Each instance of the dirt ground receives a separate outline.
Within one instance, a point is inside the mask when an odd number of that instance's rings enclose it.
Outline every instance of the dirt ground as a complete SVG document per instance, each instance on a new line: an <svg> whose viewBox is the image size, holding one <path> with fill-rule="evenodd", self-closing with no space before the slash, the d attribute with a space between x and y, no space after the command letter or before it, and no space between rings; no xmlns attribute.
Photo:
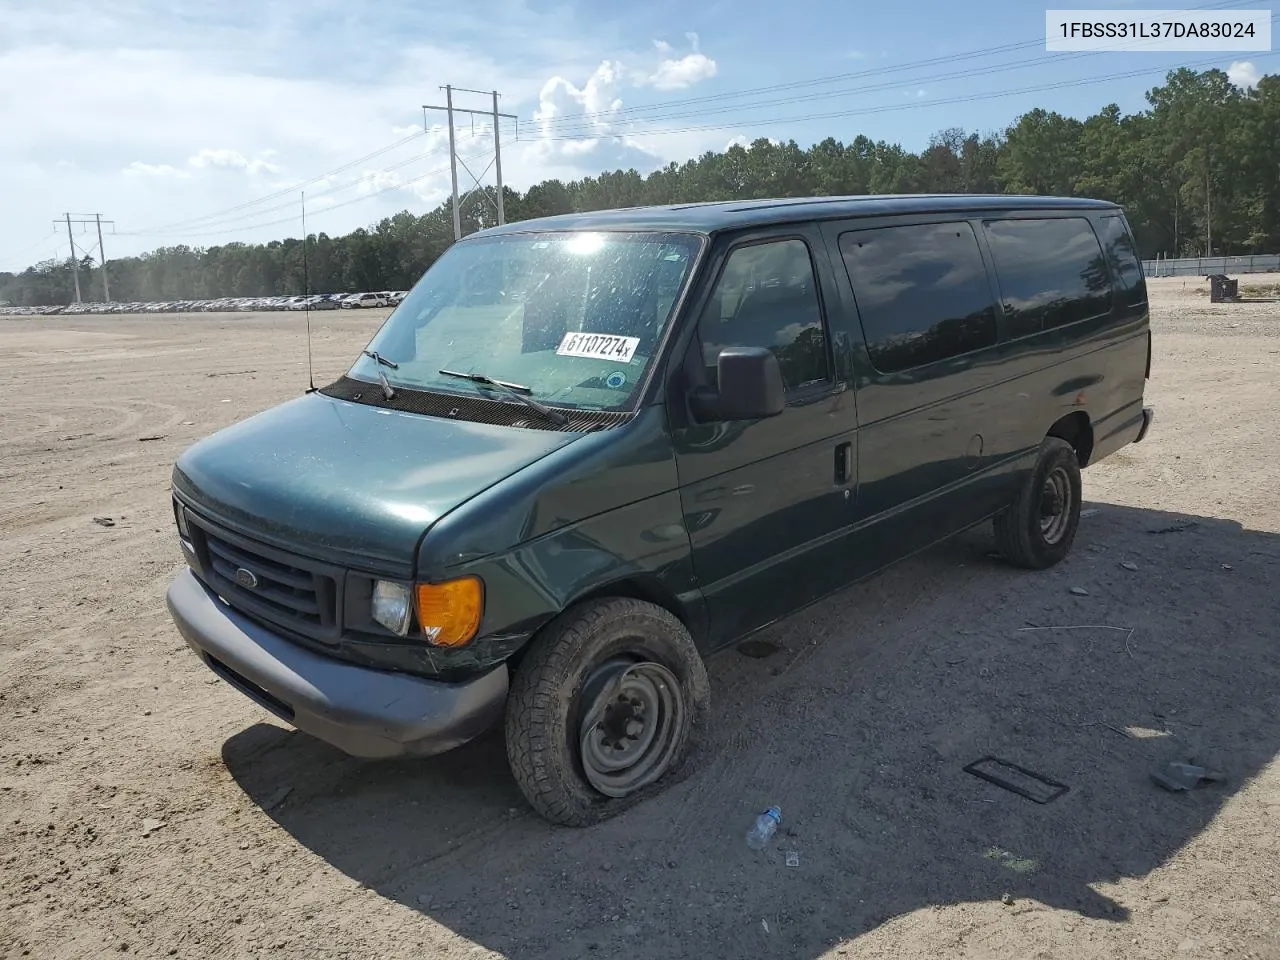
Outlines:
<svg viewBox="0 0 1280 960"><path fill-rule="evenodd" d="M304 318L296 314L43 318L0 320L0 958L468 958L1019 957L1280 957L1280 501L1280 303L1210 305L1194 280L1152 281L1155 357L1148 397L1158 409L1151 437L1085 472L1086 513L1072 557L1048 573L1017 573L993 559L986 529L937 548L768 631L777 653L757 659L731 649L710 661L717 734L705 767L661 797L589 832L549 827L522 804L496 735L429 762L356 762L279 724L196 662L167 617L162 594L181 563L168 500L170 465L188 443L306 388ZM313 314L316 383L341 373L383 315L375 311ZM991 753L1069 785L1068 792L1044 806L983 782L962 768ZM1220 769L1226 780L1178 795L1156 788L1147 774L1158 762L1194 757ZM756 812L779 803L784 827L776 843L756 854L742 840Z"/></svg>

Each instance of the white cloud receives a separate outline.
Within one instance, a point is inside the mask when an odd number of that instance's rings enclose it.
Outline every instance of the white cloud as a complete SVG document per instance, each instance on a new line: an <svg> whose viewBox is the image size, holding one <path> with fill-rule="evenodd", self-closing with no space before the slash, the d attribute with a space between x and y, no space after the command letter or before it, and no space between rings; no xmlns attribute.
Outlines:
<svg viewBox="0 0 1280 960"><path fill-rule="evenodd" d="M252 176L263 172L274 173L279 172L280 167L265 158L275 154L275 150L265 150L258 157L250 159L238 151L226 148L201 148L198 153L188 158L187 164L198 169L213 167L243 170Z"/></svg>
<svg viewBox="0 0 1280 960"><path fill-rule="evenodd" d="M718 68L716 62L699 51L699 39L697 33L685 33L693 49L691 53L677 59L668 58L661 60L656 69L645 77L642 82L659 90L671 90L682 89L716 76ZM672 46L664 41L653 41L660 54L668 54L672 52Z"/></svg>
<svg viewBox="0 0 1280 960"><path fill-rule="evenodd" d="M853 50L846 53L845 55L847 59L856 60L866 59L867 55L865 52L858 50Z"/></svg>
<svg viewBox="0 0 1280 960"><path fill-rule="evenodd" d="M1243 89L1256 88L1261 78L1261 74L1253 63L1249 61L1238 61L1232 63L1227 70L1227 75L1231 83Z"/></svg>
<svg viewBox="0 0 1280 960"><path fill-rule="evenodd" d="M585 116L599 132L608 129L608 115L621 109L622 101L616 95L624 67L619 61L604 61L595 69L581 89L562 76L554 76L545 83L539 95L539 104L533 118L539 123L544 137L552 135L553 122L579 113Z"/></svg>
<svg viewBox="0 0 1280 960"><path fill-rule="evenodd" d="M744 148L749 147L750 142L746 136L740 134L730 139L725 145L723 149L726 151L736 146Z"/></svg>
<svg viewBox="0 0 1280 960"><path fill-rule="evenodd" d="M155 177L182 178L190 175L184 171L181 171L169 164L150 164L140 161L134 161L121 171L128 176Z"/></svg>
<svg viewBox="0 0 1280 960"><path fill-rule="evenodd" d="M361 173L356 183L356 191L361 195L366 196L376 192L390 190L402 185L404 181L403 177L395 170L368 170Z"/></svg>

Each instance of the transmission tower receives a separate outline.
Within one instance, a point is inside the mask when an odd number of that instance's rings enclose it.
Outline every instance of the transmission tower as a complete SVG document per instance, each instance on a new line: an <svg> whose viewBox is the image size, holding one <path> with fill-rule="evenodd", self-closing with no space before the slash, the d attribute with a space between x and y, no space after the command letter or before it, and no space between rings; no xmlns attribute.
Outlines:
<svg viewBox="0 0 1280 960"><path fill-rule="evenodd" d="M482 189L480 179L489 171L487 166L478 178L457 153L455 136L454 115L459 112L474 116L490 117L493 123L494 155L489 165L495 167L496 189L495 207L499 224L505 223L499 126L500 119L517 120L516 115L500 113L498 103L500 94L496 91L480 91L446 85L441 88L447 93L445 106L424 105L424 130L427 126L426 110L443 110L448 114L449 146L451 161L453 230L455 241L462 238L460 206L476 189ZM481 111L453 106L453 96L455 92L492 96L492 109ZM460 200L459 195L457 166L460 162L475 184Z"/></svg>
<svg viewBox="0 0 1280 960"><path fill-rule="evenodd" d="M77 255L77 246L72 229L72 224L86 225L95 224L97 233L97 244L86 249L82 244L79 248L79 254L92 258L96 248L103 288L104 302L110 302L105 253L103 244L102 223L114 226L114 221L103 221L100 214L79 214L65 213L63 219L54 221L55 225L60 225L65 222L70 246L70 256L75 288L75 303L82 302L79 274L79 259Z"/></svg>

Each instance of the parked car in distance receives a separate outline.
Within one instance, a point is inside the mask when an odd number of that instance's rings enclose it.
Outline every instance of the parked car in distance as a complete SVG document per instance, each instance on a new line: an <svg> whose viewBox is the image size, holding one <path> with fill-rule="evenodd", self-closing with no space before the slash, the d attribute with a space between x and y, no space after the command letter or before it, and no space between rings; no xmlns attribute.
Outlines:
<svg viewBox="0 0 1280 960"><path fill-rule="evenodd" d="M1122 209L1097 200L1006 196L920 196L751 201L598 212L502 225L458 241L429 269L339 380L213 434L181 453L173 472L173 511L187 566L168 588L167 607L190 647L218 676L282 720L357 757L423 756L449 750L502 722L509 764L530 806L554 823L586 826L674 782L697 758L712 710L704 657L949 535L992 521L998 548L1013 566L1044 570L1068 556L1081 514L1081 470L1146 437L1154 413L1143 404L1152 348L1145 281Z"/></svg>
<svg viewBox="0 0 1280 960"><path fill-rule="evenodd" d="M342 303L343 308L361 308L384 307L388 305L384 294L367 292L349 295Z"/></svg>

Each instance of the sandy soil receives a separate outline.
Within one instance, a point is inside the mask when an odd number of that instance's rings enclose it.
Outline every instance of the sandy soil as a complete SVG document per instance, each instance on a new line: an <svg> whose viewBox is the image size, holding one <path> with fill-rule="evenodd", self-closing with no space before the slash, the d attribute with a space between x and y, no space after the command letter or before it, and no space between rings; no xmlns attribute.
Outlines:
<svg viewBox="0 0 1280 960"><path fill-rule="evenodd" d="M1214 305L1153 282L1156 352L1149 398L1159 409L1151 437L1086 472L1087 513L1072 558L1045 574L1016 573L991 558L989 533L976 531L810 609L766 634L778 652L759 660L731 650L711 660L717 735L705 768L663 796L590 832L551 828L524 808L495 735L428 763L359 763L289 730L212 676L183 646L164 609L163 590L180 565L167 493L172 460L193 440L298 393L307 385L302 318L297 315L11 319L0 329L0 957L375 958L725 957L1280 957L1280 644L1280 304ZM313 315L317 383L339 374L382 317L375 312ZM976 779L961 768L992 753L1069 785L1061 798L1043 806ZM1226 782L1172 795L1147 778L1155 763L1192 756L1223 770ZM757 855L742 840L756 811L780 803L785 826L776 843Z"/></svg>

